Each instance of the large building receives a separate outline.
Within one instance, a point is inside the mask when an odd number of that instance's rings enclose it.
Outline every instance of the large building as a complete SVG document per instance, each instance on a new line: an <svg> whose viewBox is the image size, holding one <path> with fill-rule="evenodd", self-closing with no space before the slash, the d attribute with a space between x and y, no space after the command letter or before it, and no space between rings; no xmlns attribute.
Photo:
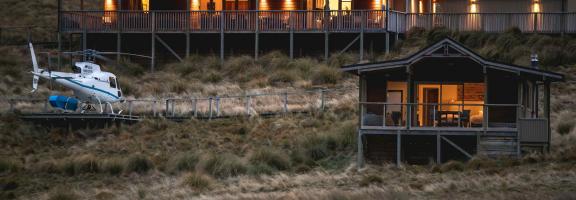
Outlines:
<svg viewBox="0 0 576 200"><path fill-rule="evenodd" d="M374 52L387 51L392 43L413 27L431 28L436 27L446 27L453 30L464 31L502 32L514 26L525 32L562 34L576 32L576 2L565 0L173 0L169 1L151 0L104 0L99 10L59 10L59 33L81 35L83 48L144 54L149 55L152 59L152 67L159 58L178 59L194 53L219 55L223 60L226 55L237 54L253 54L256 58L261 53L273 50L282 50L292 57L304 55L322 55L327 59L331 52L351 50L359 52L359 59L363 59L365 52Z"/></svg>

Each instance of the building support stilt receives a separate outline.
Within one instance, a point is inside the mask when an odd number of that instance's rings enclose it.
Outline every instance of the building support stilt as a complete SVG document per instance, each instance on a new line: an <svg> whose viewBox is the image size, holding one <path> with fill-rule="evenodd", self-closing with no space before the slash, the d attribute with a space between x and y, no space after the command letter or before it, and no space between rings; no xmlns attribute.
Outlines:
<svg viewBox="0 0 576 200"><path fill-rule="evenodd" d="M363 136L361 130L358 130L357 147L357 165L358 169L360 169L364 167L364 161L363 144Z"/></svg>
<svg viewBox="0 0 576 200"><path fill-rule="evenodd" d="M118 32L117 35L117 40L116 53L116 57L117 63L120 63L121 59L121 54L120 54L122 50L121 47L122 41L122 37L120 32Z"/></svg>
<svg viewBox="0 0 576 200"><path fill-rule="evenodd" d="M289 51L290 59L294 59L294 32L292 31L290 31L290 47Z"/></svg>
<svg viewBox="0 0 576 200"><path fill-rule="evenodd" d="M359 36L359 60L360 62L364 60L364 34L362 30Z"/></svg>
<svg viewBox="0 0 576 200"><path fill-rule="evenodd" d="M436 164L441 164L441 140L440 135L438 132L436 135Z"/></svg>
<svg viewBox="0 0 576 200"><path fill-rule="evenodd" d="M259 54L259 33L257 32L255 32L255 44L253 45L255 45L254 49L255 47L254 54L254 59L257 60L258 60Z"/></svg>
<svg viewBox="0 0 576 200"><path fill-rule="evenodd" d="M190 42L190 33L186 33L186 55L185 53L186 58L190 56L190 47L191 49Z"/></svg>
<svg viewBox="0 0 576 200"><path fill-rule="evenodd" d="M385 34L386 40L385 53L388 54L389 54L390 50L390 33L387 31Z"/></svg>
<svg viewBox="0 0 576 200"><path fill-rule="evenodd" d="M401 156L402 155L401 150L401 132L400 130L397 131L396 152L396 164L398 168L400 166L402 161Z"/></svg>
<svg viewBox="0 0 576 200"><path fill-rule="evenodd" d="M224 41L224 18L225 12L223 12L221 13L220 22L220 62L222 66L224 63L224 50L225 46Z"/></svg>
<svg viewBox="0 0 576 200"><path fill-rule="evenodd" d="M150 70L153 74L154 71L155 65L155 45L155 36L156 38L155 29L155 12L151 12L152 23L151 40L151 59Z"/></svg>
<svg viewBox="0 0 576 200"><path fill-rule="evenodd" d="M550 117L550 82L546 80L544 82L544 103L543 101L544 107L543 111L544 116L547 120L548 128L548 143L546 147L546 151L550 153L551 136Z"/></svg>
<svg viewBox="0 0 576 200"><path fill-rule="evenodd" d="M82 33L82 51L85 52L85 51L87 48L87 32L84 28L84 31ZM87 57L84 53L83 58L83 61L86 61Z"/></svg>
<svg viewBox="0 0 576 200"><path fill-rule="evenodd" d="M191 5L191 0L187 0L186 2L187 10L186 14L187 18L186 23L186 51L185 56L187 59L190 55L190 27L191 11L190 13Z"/></svg>
<svg viewBox="0 0 576 200"><path fill-rule="evenodd" d="M328 62L329 56L329 34L326 30L324 36L325 34L324 48L325 52L324 50L324 56L325 62Z"/></svg>

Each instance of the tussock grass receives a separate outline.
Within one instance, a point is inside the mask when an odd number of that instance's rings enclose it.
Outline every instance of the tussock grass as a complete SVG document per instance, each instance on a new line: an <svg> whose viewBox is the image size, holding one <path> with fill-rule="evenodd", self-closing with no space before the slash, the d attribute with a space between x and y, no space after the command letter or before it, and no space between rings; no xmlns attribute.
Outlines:
<svg viewBox="0 0 576 200"><path fill-rule="evenodd" d="M200 160L200 154L192 152L182 152L171 158L168 163L169 165L169 171L174 172L191 172L195 171L196 167Z"/></svg>
<svg viewBox="0 0 576 200"><path fill-rule="evenodd" d="M7 173L12 173L20 171L22 167L22 164L12 159L9 159L4 158L0 159L0 174Z"/></svg>
<svg viewBox="0 0 576 200"><path fill-rule="evenodd" d="M258 167L264 168L267 166L274 170L278 170L282 171L291 168L291 161L289 160L289 156L285 153L281 151L274 148L261 148L252 153L252 154L249 158L252 164L257 165L267 165ZM263 170L264 174L268 171Z"/></svg>
<svg viewBox="0 0 576 200"><path fill-rule="evenodd" d="M384 182L384 179L380 176L373 174L369 174L361 178L359 183L361 187L362 185L363 187L368 186L372 184L380 184Z"/></svg>
<svg viewBox="0 0 576 200"><path fill-rule="evenodd" d="M145 173L154 168L154 165L150 159L146 156L142 154L133 154L128 158L125 169L127 171L125 172Z"/></svg>
<svg viewBox="0 0 576 200"><path fill-rule="evenodd" d="M113 159L108 159L103 162L102 167L102 171L109 174L113 176L117 176L121 174L124 170L125 167L123 162L122 161L122 160L115 158L111 158Z"/></svg>
<svg viewBox="0 0 576 200"><path fill-rule="evenodd" d="M209 174L216 177L220 178L224 178L236 176L244 174L248 172L248 168L242 159L233 154L227 153L222 154L215 154L209 155L207 159L203 162L203 170Z"/></svg>
<svg viewBox="0 0 576 200"><path fill-rule="evenodd" d="M183 184L195 190L197 190L201 191L210 189L213 184L214 181L208 176L203 174L195 173L189 173L184 177Z"/></svg>

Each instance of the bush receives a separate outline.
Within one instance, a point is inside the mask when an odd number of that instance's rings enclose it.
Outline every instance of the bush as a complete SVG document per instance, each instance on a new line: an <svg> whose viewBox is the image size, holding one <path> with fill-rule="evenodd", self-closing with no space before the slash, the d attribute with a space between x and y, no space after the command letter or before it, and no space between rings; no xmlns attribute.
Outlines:
<svg viewBox="0 0 576 200"><path fill-rule="evenodd" d="M439 170L442 172L457 171L462 171L466 168L465 167L464 163L463 163L459 161L449 161L441 165Z"/></svg>
<svg viewBox="0 0 576 200"><path fill-rule="evenodd" d="M335 68L332 68L323 66L323 67L318 68L313 75L312 80L313 84L336 84L341 79L342 73L341 75L342 72Z"/></svg>
<svg viewBox="0 0 576 200"><path fill-rule="evenodd" d="M187 175L186 175L183 182L186 186L188 186L193 189L198 190L203 190L208 189L211 187L212 183L213 182L211 178L205 175L196 173L191 173Z"/></svg>
<svg viewBox="0 0 576 200"><path fill-rule="evenodd" d="M565 135L570 133L573 129L575 125L574 124L575 122L571 120L563 120L559 122L556 127L556 131L561 135Z"/></svg>
<svg viewBox="0 0 576 200"><path fill-rule="evenodd" d="M0 174L3 173L18 172L21 167L18 163L12 160L6 159L0 159Z"/></svg>
<svg viewBox="0 0 576 200"><path fill-rule="evenodd" d="M293 83L299 79L299 77L294 70L279 70L272 74L269 78L269 82L270 84L283 83Z"/></svg>
<svg viewBox="0 0 576 200"><path fill-rule="evenodd" d="M247 168L240 158L232 154L226 153L221 155L217 155L213 154L206 160L203 166L203 169L210 174L216 177L223 178L240 175L247 172Z"/></svg>
<svg viewBox="0 0 576 200"><path fill-rule="evenodd" d="M363 177L362 178L360 181L359 185L362 186L368 186L372 184L380 184L384 182L383 178L377 175L371 174Z"/></svg>
<svg viewBox="0 0 576 200"><path fill-rule="evenodd" d="M288 155L281 151L276 149L270 148L263 148L256 151L251 155L250 160L252 163L257 164L261 164L269 166L277 170L286 170L290 168L291 164L290 160L288 159Z"/></svg>
<svg viewBox="0 0 576 200"><path fill-rule="evenodd" d="M73 162L75 169L75 173L79 174L86 173L98 173L100 169L100 166L98 162L97 158L92 155L84 155L74 160L76 161Z"/></svg>
<svg viewBox="0 0 576 200"><path fill-rule="evenodd" d="M61 189L59 190L54 191L49 195L48 200L72 200L79 199L79 196L73 192L67 190Z"/></svg>
<svg viewBox="0 0 576 200"><path fill-rule="evenodd" d="M111 175L116 176L121 174L124 170L124 166L122 162L120 160L116 159L109 159L104 162L102 168L103 172L105 172Z"/></svg>
<svg viewBox="0 0 576 200"><path fill-rule="evenodd" d="M128 160L126 166L126 171L128 172L145 173L154 168L153 164L148 157L145 156L141 154L133 154Z"/></svg>
<svg viewBox="0 0 576 200"><path fill-rule="evenodd" d="M187 152L176 155L168 162L173 166L170 166L170 170L174 172L188 171L190 172L194 171L196 166L198 163L200 159L198 154L196 153L190 152Z"/></svg>
<svg viewBox="0 0 576 200"><path fill-rule="evenodd" d="M498 163L494 160L489 158L481 157L473 157L473 158L469 160L466 164L466 168L468 169L475 170L486 169L493 168L497 167Z"/></svg>

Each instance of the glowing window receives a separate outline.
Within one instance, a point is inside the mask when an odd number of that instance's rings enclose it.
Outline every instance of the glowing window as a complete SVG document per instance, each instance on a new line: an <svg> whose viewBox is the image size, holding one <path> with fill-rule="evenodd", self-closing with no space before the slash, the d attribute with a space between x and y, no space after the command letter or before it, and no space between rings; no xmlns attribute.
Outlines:
<svg viewBox="0 0 576 200"><path fill-rule="evenodd" d="M149 5L149 0L141 0L142 8L143 11L149 11L150 6L149 8L150 3Z"/></svg>

